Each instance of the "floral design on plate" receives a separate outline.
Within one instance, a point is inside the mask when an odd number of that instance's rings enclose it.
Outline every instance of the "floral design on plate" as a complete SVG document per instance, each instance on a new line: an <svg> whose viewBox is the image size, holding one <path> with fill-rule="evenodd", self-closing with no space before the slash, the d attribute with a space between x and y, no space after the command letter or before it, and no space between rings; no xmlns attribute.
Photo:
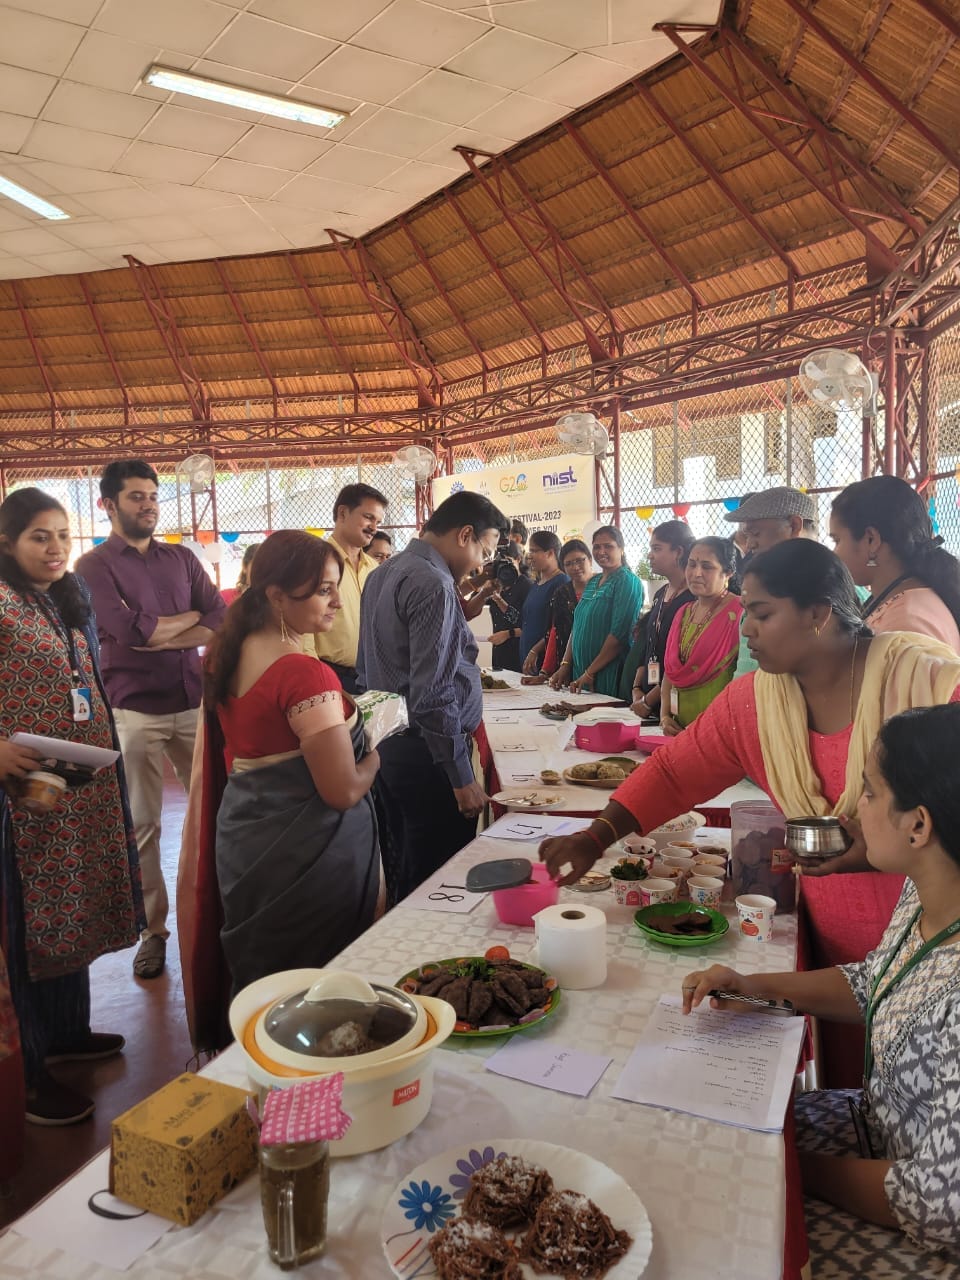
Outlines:
<svg viewBox="0 0 960 1280"><path fill-rule="evenodd" d="M414 1229L418 1231L425 1228L431 1233L441 1228L449 1217L453 1217L456 1211L451 1202L451 1196L443 1192L442 1188L427 1181L419 1182L411 1181L401 1194L398 1203L406 1218L414 1223Z"/></svg>
<svg viewBox="0 0 960 1280"><path fill-rule="evenodd" d="M494 1160L502 1157L507 1153L501 1152L497 1153L493 1147L487 1145L482 1152L475 1149L470 1150L466 1159L458 1159L456 1163L459 1173L451 1174L448 1181L456 1188L453 1194L454 1200L460 1200L465 1197L473 1174Z"/></svg>

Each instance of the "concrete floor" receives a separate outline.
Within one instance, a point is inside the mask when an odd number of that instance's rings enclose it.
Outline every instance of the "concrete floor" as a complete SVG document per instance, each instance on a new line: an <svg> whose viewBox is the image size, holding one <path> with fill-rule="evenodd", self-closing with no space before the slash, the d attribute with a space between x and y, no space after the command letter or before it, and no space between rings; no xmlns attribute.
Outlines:
<svg viewBox="0 0 960 1280"><path fill-rule="evenodd" d="M97 1110L89 1120L68 1128L45 1128L27 1124L25 1160L21 1171L0 1202L0 1227L19 1216L109 1143L111 1120L183 1071L192 1055L185 1019L175 920L171 918L166 971L159 979L144 981L132 977L134 949L101 958L91 968L93 1029L124 1034L128 1043L122 1055L98 1064L61 1064L54 1069L58 1077L96 1100ZM186 796L171 774L165 787L161 849L167 888L173 903Z"/></svg>

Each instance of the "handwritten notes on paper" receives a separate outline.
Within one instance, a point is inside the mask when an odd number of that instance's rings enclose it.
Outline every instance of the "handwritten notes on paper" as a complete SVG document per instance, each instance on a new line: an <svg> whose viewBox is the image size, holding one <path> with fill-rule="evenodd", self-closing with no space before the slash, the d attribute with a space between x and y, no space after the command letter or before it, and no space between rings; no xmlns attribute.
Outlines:
<svg viewBox="0 0 960 1280"><path fill-rule="evenodd" d="M685 1018L677 996L662 996L612 1092L616 1098L680 1111L734 1126L766 1132L781 1132L793 1083L804 1032L803 1018L781 1018L765 1014L733 1014L702 1007Z"/></svg>
<svg viewBox="0 0 960 1280"><path fill-rule="evenodd" d="M517 1037L491 1056L484 1065L491 1072L557 1091L583 1097L588 1096L612 1060L608 1055L590 1053L542 1040L527 1040Z"/></svg>

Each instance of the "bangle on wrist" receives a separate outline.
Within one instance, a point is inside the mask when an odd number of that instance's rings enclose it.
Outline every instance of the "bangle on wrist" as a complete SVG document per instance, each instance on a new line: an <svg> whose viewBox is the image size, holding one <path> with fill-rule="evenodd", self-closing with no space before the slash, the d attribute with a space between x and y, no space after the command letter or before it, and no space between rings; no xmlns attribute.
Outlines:
<svg viewBox="0 0 960 1280"><path fill-rule="evenodd" d="M588 828L583 833L595 843L599 852L597 856L601 856L605 853L606 847L597 834Z"/></svg>
<svg viewBox="0 0 960 1280"><path fill-rule="evenodd" d="M597 815L594 820L594 821L602 823L608 827L613 837L613 841L616 842L620 838L612 822L602 815Z"/></svg>

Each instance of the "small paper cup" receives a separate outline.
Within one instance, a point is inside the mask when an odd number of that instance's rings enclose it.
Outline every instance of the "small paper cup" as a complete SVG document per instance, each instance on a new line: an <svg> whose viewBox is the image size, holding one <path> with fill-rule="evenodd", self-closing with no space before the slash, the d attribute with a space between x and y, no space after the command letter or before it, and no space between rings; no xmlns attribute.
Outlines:
<svg viewBox="0 0 960 1280"><path fill-rule="evenodd" d="M770 940L777 903L774 899L763 895L741 895L735 899L739 917L740 933L742 937L763 942Z"/></svg>
<svg viewBox="0 0 960 1280"><path fill-rule="evenodd" d="M663 879L667 879L678 885L684 882L686 875L684 869L673 866L668 866L661 862L654 862L650 868L649 873L652 878Z"/></svg>
<svg viewBox="0 0 960 1280"><path fill-rule="evenodd" d="M695 875L690 878L687 885L691 902L698 906L719 909L723 887L723 881L712 877Z"/></svg>
<svg viewBox="0 0 960 1280"><path fill-rule="evenodd" d="M698 847L694 842L674 841L667 845L663 853L675 856L693 858L697 853Z"/></svg>
<svg viewBox="0 0 960 1280"><path fill-rule="evenodd" d="M611 879L615 894L615 900L620 905L637 907L641 905L641 887L647 881L639 880L622 880L612 876Z"/></svg>
<svg viewBox="0 0 960 1280"><path fill-rule="evenodd" d="M728 860L725 856L711 852L703 851L697 851L694 856L696 863L713 865L721 869L725 868Z"/></svg>
<svg viewBox="0 0 960 1280"><path fill-rule="evenodd" d="M639 883L640 891L640 904L645 907L662 903L678 901L678 886L674 881L658 878L650 878Z"/></svg>
<svg viewBox="0 0 960 1280"><path fill-rule="evenodd" d="M23 786L19 803L21 807L34 814L44 814L50 812L57 804L65 792L67 784L64 778L59 775L43 771L35 771L28 774Z"/></svg>
<svg viewBox="0 0 960 1280"><path fill-rule="evenodd" d="M672 847L668 847L668 849L661 854L659 860L665 865L678 867L684 870L691 871L695 863L696 859L687 853L678 853L672 851Z"/></svg>
<svg viewBox="0 0 960 1280"><path fill-rule="evenodd" d="M630 833L622 838L621 842L630 855L652 858L656 853L657 847L655 842L636 833Z"/></svg>

